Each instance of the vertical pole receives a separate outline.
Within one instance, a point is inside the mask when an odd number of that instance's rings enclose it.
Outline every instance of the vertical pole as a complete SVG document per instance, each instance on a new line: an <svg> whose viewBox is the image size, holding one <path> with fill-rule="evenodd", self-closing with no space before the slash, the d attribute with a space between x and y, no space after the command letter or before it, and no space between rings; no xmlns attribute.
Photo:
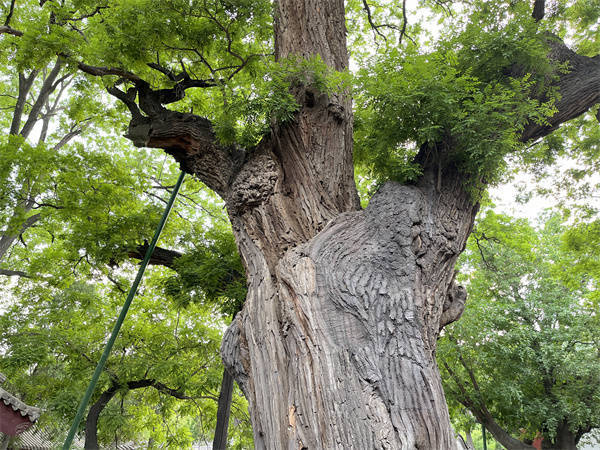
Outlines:
<svg viewBox="0 0 600 450"><path fill-rule="evenodd" d="M186 173L182 171L172 192L168 203L143 260L124 304L93 375L90 383L81 401L74 420L63 445L63 450L68 450L72 444L76 432L104 367L132 301L135 295L151 256L156 246L157 242L164 227Z"/></svg>
<svg viewBox="0 0 600 450"><path fill-rule="evenodd" d="M218 401L217 420L212 450L226 450L228 442L228 427L230 415L233 387L233 378L225 368L223 374L221 389Z"/></svg>
<svg viewBox="0 0 600 450"><path fill-rule="evenodd" d="M483 445L483 450L487 450L486 432L485 426L482 423L482 427Z"/></svg>
<svg viewBox="0 0 600 450"><path fill-rule="evenodd" d="M234 387L234 379L224 367L221 389L218 400L217 417L212 450L226 450L228 443L228 429L232 400L232 395ZM242 305L233 313L232 320L236 317L237 313L241 311Z"/></svg>

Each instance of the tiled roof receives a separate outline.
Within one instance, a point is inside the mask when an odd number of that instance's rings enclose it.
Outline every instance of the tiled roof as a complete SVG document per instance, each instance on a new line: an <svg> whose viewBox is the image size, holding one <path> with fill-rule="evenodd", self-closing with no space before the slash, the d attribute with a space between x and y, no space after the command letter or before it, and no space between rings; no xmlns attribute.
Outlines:
<svg viewBox="0 0 600 450"><path fill-rule="evenodd" d="M62 433L55 431L57 430L40 429L35 425L19 435L16 442L17 444L15 447L21 450L47 450L60 448L62 445ZM75 438L70 448L79 450L84 448L84 439L76 437Z"/></svg>
<svg viewBox="0 0 600 450"><path fill-rule="evenodd" d="M21 450L53 450L62 447L64 438L68 427L61 431L51 428L39 428L35 426L30 428L18 436L15 447ZM147 444L130 442L120 443L115 447L114 443L106 446L102 446L101 449L120 450L136 450L147 447ZM71 446L71 450L79 450L84 449L84 436L76 436Z"/></svg>
<svg viewBox="0 0 600 450"><path fill-rule="evenodd" d="M38 420L42 411L38 408L33 407L26 404L10 393L4 389L0 387L0 399L6 406L10 407L14 411L18 413L23 417L28 416L28 418L32 423ZM6 381L6 377L0 373L0 384Z"/></svg>

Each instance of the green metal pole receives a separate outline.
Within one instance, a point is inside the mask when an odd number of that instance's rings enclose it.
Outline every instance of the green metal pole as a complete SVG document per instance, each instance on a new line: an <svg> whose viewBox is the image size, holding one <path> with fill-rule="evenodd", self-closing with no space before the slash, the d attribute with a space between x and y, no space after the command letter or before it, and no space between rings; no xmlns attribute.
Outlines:
<svg viewBox="0 0 600 450"><path fill-rule="evenodd" d="M114 327L93 375L92 379L81 401L76 415L63 446L63 450L69 450L80 422L86 409L110 353L129 308L138 288L155 247L166 222L182 183L186 173L182 171L172 192L168 203L143 260Z"/></svg>

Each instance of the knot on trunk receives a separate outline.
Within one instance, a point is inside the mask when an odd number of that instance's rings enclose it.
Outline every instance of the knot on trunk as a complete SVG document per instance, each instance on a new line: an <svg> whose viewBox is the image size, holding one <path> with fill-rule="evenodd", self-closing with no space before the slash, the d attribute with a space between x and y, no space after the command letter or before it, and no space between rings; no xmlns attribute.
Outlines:
<svg viewBox="0 0 600 450"><path fill-rule="evenodd" d="M466 288L453 282L448 291L446 299L443 306L443 311L440 320L439 330L440 330L447 325L459 319L463 313L467 296Z"/></svg>
<svg viewBox="0 0 600 450"><path fill-rule="evenodd" d="M140 116L139 118L135 118L131 120L127 133L125 136L128 139L137 147L144 147L148 145L149 140L151 125L151 119L147 117Z"/></svg>
<svg viewBox="0 0 600 450"><path fill-rule="evenodd" d="M248 346L246 339L242 332L240 314L238 314L227 329L224 334L221 346L221 356L226 370L237 382L246 398L250 398L248 388L248 382L250 370L250 364Z"/></svg>
<svg viewBox="0 0 600 450"><path fill-rule="evenodd" d="M230 192L227 201L228 206L231 211L242 212L249 208L255 207L265 202L274 192L276 183L279 178L278 166L271 155L267 154L258 154L246 163L236 175L230 187Z"/></svg>

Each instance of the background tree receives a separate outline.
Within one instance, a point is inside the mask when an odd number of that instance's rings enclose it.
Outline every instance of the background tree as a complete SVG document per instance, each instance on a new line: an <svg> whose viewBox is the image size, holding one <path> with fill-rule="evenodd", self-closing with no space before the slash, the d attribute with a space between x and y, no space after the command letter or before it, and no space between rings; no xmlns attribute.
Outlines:
<svg viewBox="0 0 600 450"><path fill-rule="evenodd" d="M107 444L113 441L147 441L177 447L189 447L194 439L210 440L214 430L216 403L221 379L221 369L218 359L218 348L221 336L219 323L210 317L212 313L196 303L177 310L155 295L162 290L151 282L132 309L131 316L117 342L115 355L109 361L98 392L87 414L85 426L85 448L99 448L100 443ZM1 370L11 376L25 398L45 409L40 426L55 429L64 436L74 415L73 404L77 404L88 383L103 348L103 341L123 298L105 287L74 283L67 288L54 294L36 286L24 287L12 293L22 300L11 305L1 317L3 332L0 345L7 350L0 361ZM239 442L245 428L241 426L230 435ZM243 420L244 412L236 403L234 411L237 420ZM156 276L153 283L162 282Z"/></svg>
<svg viewBox="0 0 600 450"><path fill-rule="evenodd" d="M470 295L468 304L461 320L446 329L440 340L438 358L442 367L444 386L449 402L463 404L491 433L507 449L534 448L530 445L539 431L543 437L542 447L546 449L575 449L583 434L600 425L600 391L598 387L600 337L596 307L588 297L593 291L590 281L591 273L572 273L569 269L572 255L562 242L567 231L559 215L547 216L539 231L526 222L490 212L478 223L471 237L461 265ZM564 280L565 272L580 280L571 287Z"/></svg>
<svg viewBox="0 0 600 450"><path fill-rule="evenodd" d="M391 5L393 23L377 29L378 8L370 9L368 2L349 2L349 7L359 7L370 26L389 39L359 82L357 97L365 114L357 118L357 160L363 172L383 184L365 211L360 209L353 171L353 118L350 94L343 72L348 68L344 3L340 0L251 2L245 0L152 2L139 0L101 4L84 1L32 5L43 19L37 27L15 20L5 37L43 55L64 55L71 65L91 75L104 77L110 93L120 99L132 115L127 136L135 145L162 148L224 200L248 279L247 303L229 329L222 348L224 359L249 401L257 448L297 447L302 448L454 448L454 442L434 354L440 329L460 316L465 300L464 290L455 284L454 264L472 228L481 190L499 178L507 155L525 149L524 144L547 135L564 122L581 115L600 100L596 35L572 52L561 40L569 31L575 5L558 4L565 14L536 10L528 2L457 4L461 16L446 19L447 34L426 46L429 37L406 39L406 15Z"/></svg>
<svg viewBox="0 0 600 450"><path fill-rule="evenodd" d="M0 367L12 375L23 396L46 408L41 423L65 431L92 371L101 343L131 278L136 258L141 258L170 191L177 167L164 158L149 153L134 155L127 151L122 138L108 135L105 130L122 121L122 111L106 111L102 91L95 79L88 80L54 52L43 52L39 42L16 39L1 46L0 124L5 132L0 139L0 279L4 298L0 310L3 327ZM111 363L125 371L106 373L86 423L86 447L98 447L97 430L102 443L115 439L150 439L157 444L170 441L174 446L212 437L218 389L216 371L223 367L217 355L222 326L240 306L245 294L245 285L227 222L219 206L200 184L188 179L161 242L178 250L158 249L150 263L180 271L160 270L151 275L156 280L147 288L146 299L164 295L173 300L170 309L154 310L150 322L144 314L130 317L131 336L122 344L123 352ZM56 14L46 15L36 2L6 2L6 24L0 32L12 35L10 21L31 24L31 32L53 30L60 34ZM182 323L193 313L204 326L197 326L193 348L189 339L183 343L196 352L167 343L166 337L175 333L178 342L175 313ZM232 420L240 423L233 435L238 445L245 445L245 413L236 406ZM162 395L141 394L127 395L131 389L153 388ZM194 407L181 407L179 402L165 400L164 393L178 400L197 401ZM158 371L147 358L149 353L163 359ZM201 369L201 373L183 383L183 375ZM161 316L165 321L161 327L151 321ZM225 254L238 265L219 260ZM71 24L85 22L85 13ZM114 397L121 398L121 408L116 407ZM57 46L65 42L55 35ZM85 137L94 134L93 142ZM172 282L177 278L182 287Z"/></svg>

